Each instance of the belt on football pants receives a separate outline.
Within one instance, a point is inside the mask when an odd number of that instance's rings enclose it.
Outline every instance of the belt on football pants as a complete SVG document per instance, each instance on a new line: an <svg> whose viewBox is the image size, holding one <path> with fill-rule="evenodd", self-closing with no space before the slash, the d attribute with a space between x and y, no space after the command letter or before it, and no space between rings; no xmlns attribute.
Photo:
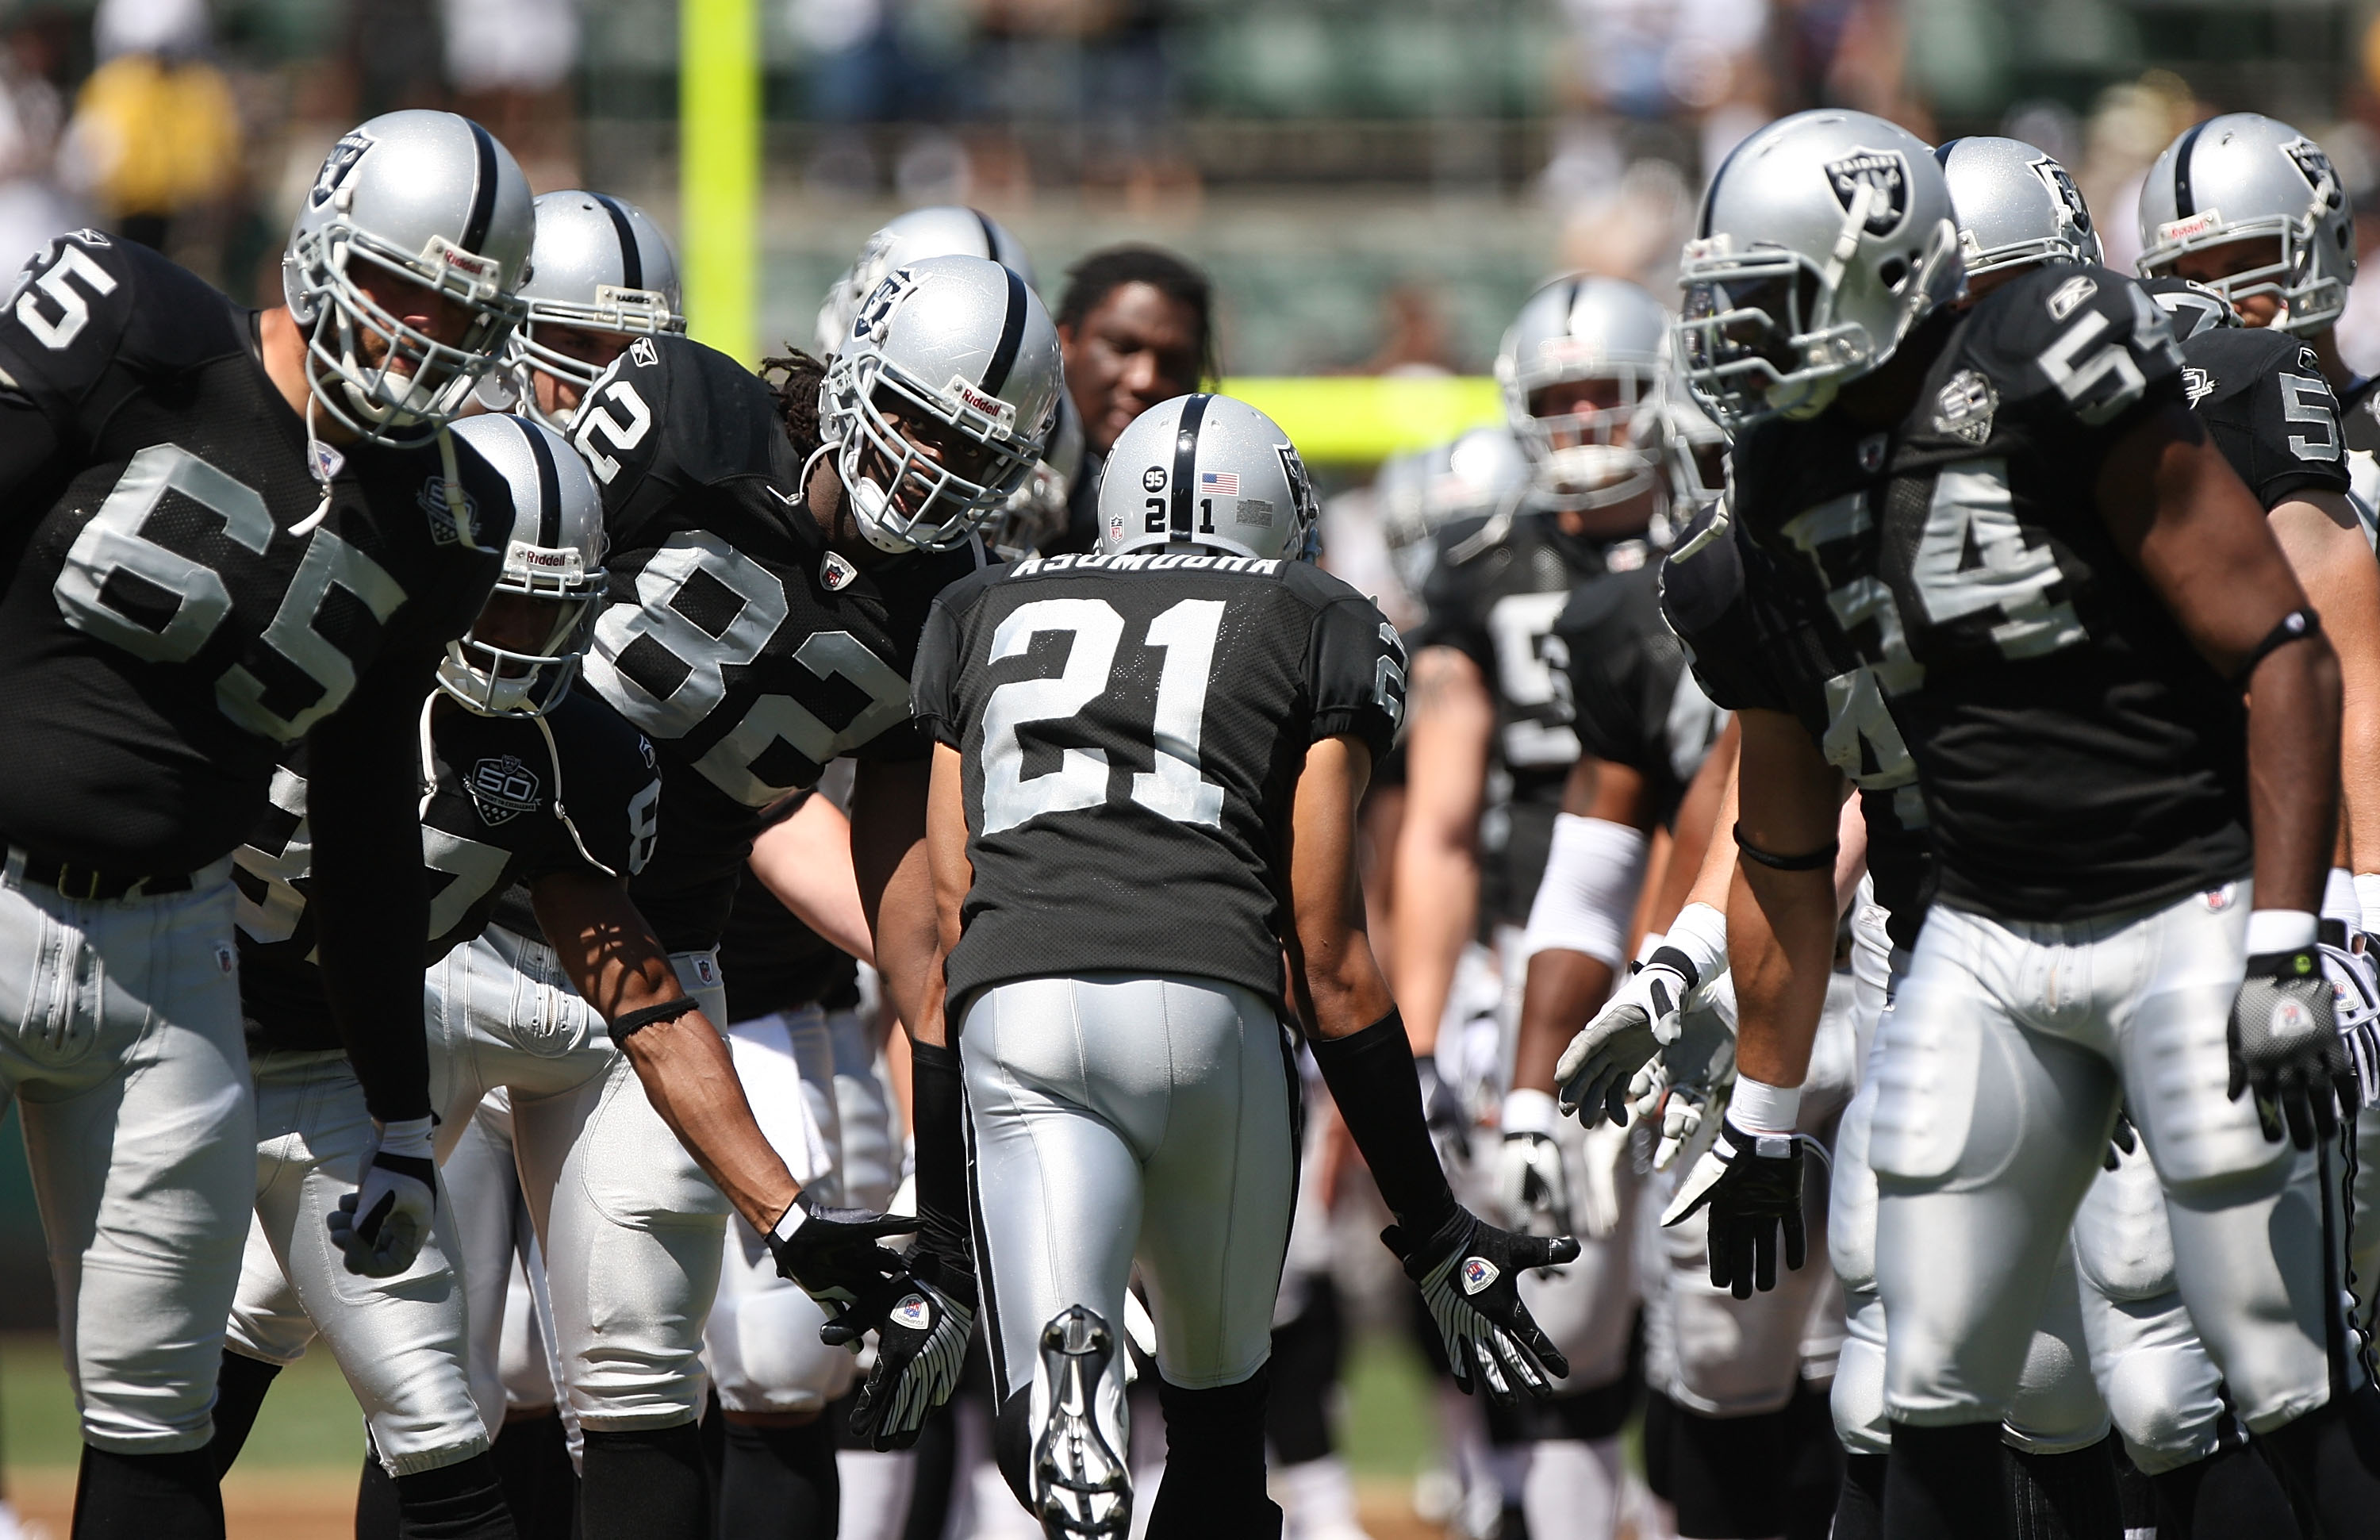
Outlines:
<svg viewBox="0 0 2380 1540"><path fill-rule="evenodd" d="M120 873L38 855L19 846L9 847L10 868L20 872L24 887L56 891L62 897L81 901L111 901L132 897L148 897L191 891L194 885L192 873L153 874Z"/></svg>

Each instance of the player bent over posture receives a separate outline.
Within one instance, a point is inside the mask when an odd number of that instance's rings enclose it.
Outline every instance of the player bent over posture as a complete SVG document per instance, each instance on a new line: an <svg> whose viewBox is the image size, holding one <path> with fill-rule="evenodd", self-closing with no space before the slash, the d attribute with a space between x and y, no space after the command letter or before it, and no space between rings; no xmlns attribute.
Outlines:
<svg viewBox="0 0 2380 1540"><path fill-rule="evenodd" d="M1399 1222L1383 1235L1424 1290L1461 1381L1543 1396L1568 1366L1518 1301L1519 1273L1576 1256L1575 1241L1515 1236L1486 1225L1454 1201L1428 1138L1414 1057L1365 935L1355 862L1355 811L1373 759L1390 746L1402 709L1403 649L1370 602L1298 558L1315 512L1303 467L1276 425L1244 403L1196 394L1150 409L1119 437L1103 483L1099 553L1032 560L966 578L938 598L917 661L917 709L938 737L928 839L948 956L948 1024L962 1064L1000 1413L994 1446L1010 1484L1050 1535L1122 1536L1131 1524L1123 1363L1115 1335L1135 1259L1152 1292L1170 1455L1149 1536L1279 1535L1282 1518L1264 1492L1265 1364L1293 1193L1296 1079L1282 1023L1282 962L1326 1077Z"/></svg>
<svg viewBox="0 0 2380 1540"><path fill-rule="evenodd" d="M1687 259L1683 350L1694 390L1735 430L1730 508L1746 540L1774 561L1745 573L1763 599L1799 607L1874 671L1882 694L1854 731L1874 746L1897 734L1914 763L1939 864L1938 891L1871 1061L1879 1081L1869 1154L1879 1184L1876 1267L1888 1323L1886 1400L1894 1428L1883 1516L1888 1537L2001 1535L2009 1520L1996 1447L2053 1255L2101 1160L2121 1093L2165 1185L2180 1289L2247 1423L2328 1534L2380 1534L2380 1485L2362 1451L2362 1374L2325 1352L2338 1293L2324 1255L2321 1195L2290 1148L2331 1128L2345 1060L2315 950L2315 915L2336 807L2338 681L2333 656L2257 506L2182 403L2181 358L2157 305L2121 275L2087 264L2027 272L1963 309L1949 188L1932 152L1898 128L1860 114L1806 113L1748 139L1712 182ZM1839 774L1797 720L1744 709L1738 843L1746 857L1727 921L1742 1014L1737 1087L1722 1130L1671 1212L1708 1200L1715 1273L1773 1275L1779 1219L1800 1207L1801 1157L1789 1134L1817 999L1831 967Z"/></svg>

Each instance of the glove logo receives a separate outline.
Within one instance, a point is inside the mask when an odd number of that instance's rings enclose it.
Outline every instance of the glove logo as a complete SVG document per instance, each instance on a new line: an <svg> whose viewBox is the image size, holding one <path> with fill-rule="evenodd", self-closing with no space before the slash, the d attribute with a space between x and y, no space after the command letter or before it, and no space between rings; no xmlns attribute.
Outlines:
<svg viewBox="0 0 2380 1540"><path fill-rule="evenodd" d="M929 1304L921 1293L912 1292L895 1305L891 1314L892 1320L905 1328L919 1332L929 1331L932 1324L932 1311Z"/></svg>
<svg viewBox="0 0 2380 1540"><path fill-rule="evenodd" d="M2314 1030L2314 1018L2304 1003L2293 998L2278 1000L2273 1007L2268 1019L2268 1029L2273 1038L2278 1041L2289 1041L2308 1036Z"/></svg>
<svg viewBox="0 0 2380 1540"><path fill-rule="evenodd" d="M1463 1291L1467 1295L1475 1295L1492 1285L1500 1276L1500 1271L1491 1262L1481 1256L1475 1255L1464 1258L1460 1269Z"/></svg>

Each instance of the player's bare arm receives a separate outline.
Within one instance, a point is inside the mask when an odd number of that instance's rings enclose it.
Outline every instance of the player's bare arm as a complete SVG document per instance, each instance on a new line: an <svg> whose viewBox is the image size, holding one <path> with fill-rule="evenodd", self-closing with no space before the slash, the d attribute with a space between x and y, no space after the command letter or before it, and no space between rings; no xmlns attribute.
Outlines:
<svg viewBox="0 0 2380 1540"><path fill-rule="evenodd" d="M1479 885L1477 835L1496 716L1494 704L1477 664L1457 648L1424 647L1414 655L1408 730L1405 811L1397 851L1393 915L1396 993L1418 1054L1432 1054L1459 957L1476 923Z"/></svg>
<svg viewBox="0 0 2380 1540"><path fill-rule="evenodd" d="M2265 518L2322 624L2338 661L2341 685L2341 850L2335 864L2351 870L2380 870L2380 572L2347 495L2311 488L2271 509Z"/></svg>
<svg viewBox="0 0 2380 1540"><path fill-rule="evenodd" d="M1739 1005L1737 1059L1740 1074L1773 1086L1800 1086L1805 1075L1832 963L1836 920L1835 851L1841 782L1796 720L1779 711L1746 710L1739 714L1742 742L1734 839L1746 853L1730 890L1727 911L1730 962ZM1778 867L1775 858L1796 864L1798 870Z"/></svg>
<svg viewBox="0 0 2380 1540"><path fill-rule="evenodd" d="M874 965L874 945L854 871L850 821L830 797L812 794L790 815L772 824L755 840L749 863L753 871L789 912L837 948L866 964Z"/></svg>
<svg viewBox="0 0 2380 1540"><path fill-rule="evenodd" d="M917 1041L940 1043L939 1012L929 1010L929 994L938 990L941 954L931 876L926 856L927 791L931 773L929 760L862 764L856 782L851 818L853 862L886 994Z"/></svg>
<svg viewBox="0 0 2380 1540"><path fill-rule="evenodd" d="M1610 994L1616 970L1609 962L1567 947L1548 946L1530 955L1515 1048L1512 1087L1551 1094L1554 1088L1554 1067L1569 1039ZM1564 788L1563 813L1639 830L1653 819L1643 774L1631 767L1582 756Z"/></svg>

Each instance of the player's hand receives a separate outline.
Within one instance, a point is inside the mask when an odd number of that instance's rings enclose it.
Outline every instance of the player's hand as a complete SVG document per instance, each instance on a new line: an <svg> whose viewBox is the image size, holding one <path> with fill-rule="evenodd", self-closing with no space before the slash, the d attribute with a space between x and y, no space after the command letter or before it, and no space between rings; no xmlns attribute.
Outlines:
<svg viewBox="0 0 2380 1540"><path fill-rule="evenodd" d="M1660 1132L1653 1161L1656 1170L1667 1170L1696 1139L1735 1076L1735 1004L1731 975L1724 974L1695 990L1677 1017L1676 1036L1664 1044L1658 1057L1638 1072L1629 1087L1631 1110L1640 1118L1658 1117Z"/></svg>
<svg viewBox="0 0 2380 1540"><path fill-rule="evenodd" d="M821 1304L843 1307L851 1305L885 1279L906 1268L903 1256L878 1243L884 1237L916 1231L920 1227L914 1217L883 1214L866 1208L840 1208L811 1202L807 1192L798 1196L766 1239L781 1276L795 1283Z"/></svg>
<svg viewBox="0 0 2380 1540"><path fill-rule="evenodd" d="M370 1278L391 1278L408 1270L431 1230L437 1203L437 1181L432 1145L433 1119L425 1117L383 1124L364 1166L358 1190L342 1195L325 1223L348 1271Z"/></svg>
<svg viewBox="0 0 2380 1540"><path fill-rule="evenodd" d="M1627 1087L1633 1075L1653 1059L1667 1036L1673 1034L1675 1018L1694 983L1692 963L1675 949L1662 947L1631 974L1615 995L1576 1036L1564 1051L1555 1070L1561 1108L1592 1127L1607 1119L1618 1125L1627 1122Z"/></svg>
<svg viewBox="0 0 2380 1540"><path fill-rule="evenodd" d="M1729 1288L1739 1300L1776 1287L1779 1233L1786 1267L1798 1270L1807 1259L1803 1198L1804 1147L1824 1151L1812 1137L1796 1134L1750 1134L1724 1118L1714 1143L1690 1170L1660 1219L1664 1226L1674 1226L1707 1206L1709 1278L1714 1287Z"/></svg>
<svg viewBox="0 0 2380 1540"><path fill-rule="evenodd" d="M1550 1379L1568 1376L1568 1361L1538 1328L1518 1294L1517 1280L1524 1271L1575 1260L1581 1248L1572 1237L1540 1238L1498 1230L1458 1205L1450 1218L1427 1238L1409 1237L1398 1225L1386 1228L1381 1237L1419 1287L1441 1335L1457 1388L1471 1394L1475 1376L1484 1379L1490 1398L1501 1405L1515 1401L1515 1387L1540 1400L1550 1395Z"/></svg>
<svg viewBox="0 0 2380 1540"><path fill-rule="evenodd" d="M904 1256L904 1271L871 1286L855 1304L820 1327L821 1342L857 1350L868 1330L878 1333L877 1359L855 1403L850 1429L880 1452L913 1447L928 1416L948 1400L959 1381L974 1319L978 1293L971 1258L941 1256L914 1243Z"/></svg>
<svg viewBox="0 0 2380 1540"><path fill-rule="evenodd" d="M1559 1236L1574 1232L1567 1177L1552 1126L1559 1115L1550 1097L1538 1091L1516 1090L1507 1095L1503 1110L1504 1130L1499 1157L1498 1191L1504 1217L1516 1231L1541 1236Z"/></svg>
<svg viewBox="0 0 2380 1540"><path fill-rule="evenodd" d="M1439 1149L1441 1164L1451 1166L1469 1160L1471 1118L1457 1089L1441 1077L1436 1054L1416 1054L1415 1065L1420 1083L1425 1117L1433 1142Z"/></svg>
<svg viewBox="0 0 2380 1540"><path fill-rule="evenodd" d="M2346 1048L2336 1029L2336 997L2315 946L2251 956L2230 1014L2228 1035L2229 1056L2228 1096L2235 1100L2245 1091L2252 1094L2261 1128L2268 1141L2278 1143L2286 1122L2288 1136L2300 1150L2336 1134L2338 1105L2354 1106L2357 1094Z"/></svg>

